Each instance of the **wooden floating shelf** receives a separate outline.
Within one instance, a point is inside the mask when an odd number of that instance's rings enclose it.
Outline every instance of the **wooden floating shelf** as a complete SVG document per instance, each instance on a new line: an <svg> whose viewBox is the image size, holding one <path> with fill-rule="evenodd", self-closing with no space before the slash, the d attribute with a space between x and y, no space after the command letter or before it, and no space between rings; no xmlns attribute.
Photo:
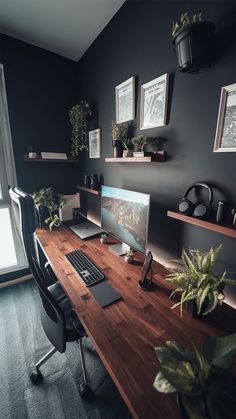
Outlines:
<svg viewBox="0 0 236 419"><path fill-rule="evenodd" d="M105 158L105 162L112 163L143 163L160 162L164 162L166 159L166 152L164 151L160 151L156 153L154 154L156 155L141 157L129 157L109 158Z"/></svg>
<svg viewBox="0 0 236 419"><path fill-rule="evenodd" d="M167 211L167 216L172 218L186 222L203 228L223 234L231 237L236 238L236 229L233 228L226 225L218 224L212 221L206 221L202 220L189 216L184 215L180 213L171 211Z"/></svg>
<svg viewBox="0 0 236 419"><path fill-rule="evenodd" d="M77 188L77 189L82 190L95 195L99 195L100 193L100 191L96 190L86 187L78 185Z"/></svg>
<svg viewBox="0 0 236 419"><path fill-rule="evenodd" d="M69 163L78 163L79 161L78 159L71 156L68 156L67 159L47 159L40 157L42 156L38 156L35 158L29 158L28 154L24 154L24 161L31 162L35 162L48 163L46 162L64 163L68 164Z"/></svg>

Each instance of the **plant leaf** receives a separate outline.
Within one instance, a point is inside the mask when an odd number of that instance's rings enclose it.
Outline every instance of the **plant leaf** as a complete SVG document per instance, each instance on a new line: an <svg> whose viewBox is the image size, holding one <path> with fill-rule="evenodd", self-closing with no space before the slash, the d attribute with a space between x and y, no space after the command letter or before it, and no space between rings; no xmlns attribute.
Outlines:
<svg viewBox="0 0 236 419"><path fill-rule="evenodd" d="M160 370L163 374L166 379L179 391L184 394L199 394L199 389L196 381L196 377L191 366L189 362L183 361L176 361L174 362L169 362L164 365L160 364Z"/></svg>
<svg viewBox="0 0 236 419"><path fill-rule="evenodd" d="M235 334L224 337L207 337L203 345L203 349L202 351L204 355L208 361L210 365L213 365L219 367L224 370L229 369L231 365L233 356L236 355L236 334Z"/></svg>
<svg viewBox="0 0 236 419"><path fill-rule="evenodd" d="M163 372L158 372L158 373L155 378L153 385L154 388L158 391L162 393L172 393L176 391L176 390L164 376L162 373Z"/></svg>

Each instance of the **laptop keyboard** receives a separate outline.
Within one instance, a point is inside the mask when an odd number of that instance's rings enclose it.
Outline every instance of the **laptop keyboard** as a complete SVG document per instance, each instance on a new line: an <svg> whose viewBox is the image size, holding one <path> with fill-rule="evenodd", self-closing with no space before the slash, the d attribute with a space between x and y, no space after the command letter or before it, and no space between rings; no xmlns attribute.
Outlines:
<svg viewBox="0 0 236 419"><path fill-rule="evenodd" d="M76 250L66 254L65 255L65 256L68 261L74 269L79 275L87 287L89 287L101 281L105 278L104 274L100 271L90 259L80 250Z"/></svg>

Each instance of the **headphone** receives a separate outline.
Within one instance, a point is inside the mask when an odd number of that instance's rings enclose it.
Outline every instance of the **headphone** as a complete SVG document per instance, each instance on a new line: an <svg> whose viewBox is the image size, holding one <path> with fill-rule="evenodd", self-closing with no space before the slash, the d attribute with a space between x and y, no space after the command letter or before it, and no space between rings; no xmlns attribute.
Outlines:
<svg viewBox="0 0 236 419"><path fill-rule="evenodd" d="M204 183L198 182L190 186L186 191L179 204L179 212L186 215L192 215L192 216L200 219L204 219L208 218L211 213L212 209L213 196L213 192L210 186ZM196 204L190 201L187 197L191 190L198 187L202 187L207 189L208 191L209 196L207 201L205 202L200 202Z"/></svg>

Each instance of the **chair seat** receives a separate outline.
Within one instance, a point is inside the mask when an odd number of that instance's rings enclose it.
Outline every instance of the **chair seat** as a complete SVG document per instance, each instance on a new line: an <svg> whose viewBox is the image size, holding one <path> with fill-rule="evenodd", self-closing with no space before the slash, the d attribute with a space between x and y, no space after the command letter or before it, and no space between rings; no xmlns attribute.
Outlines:
<svg viewBox="0 0 236 419"><path fill-rule="evenodd" d="M64 314L66 326L66 341L73 341L81 338L81 336L85 336L86 333L82 325L65 293L59 282L56 282L48 287L48 290L53 297L56 301Z"/></svg>

